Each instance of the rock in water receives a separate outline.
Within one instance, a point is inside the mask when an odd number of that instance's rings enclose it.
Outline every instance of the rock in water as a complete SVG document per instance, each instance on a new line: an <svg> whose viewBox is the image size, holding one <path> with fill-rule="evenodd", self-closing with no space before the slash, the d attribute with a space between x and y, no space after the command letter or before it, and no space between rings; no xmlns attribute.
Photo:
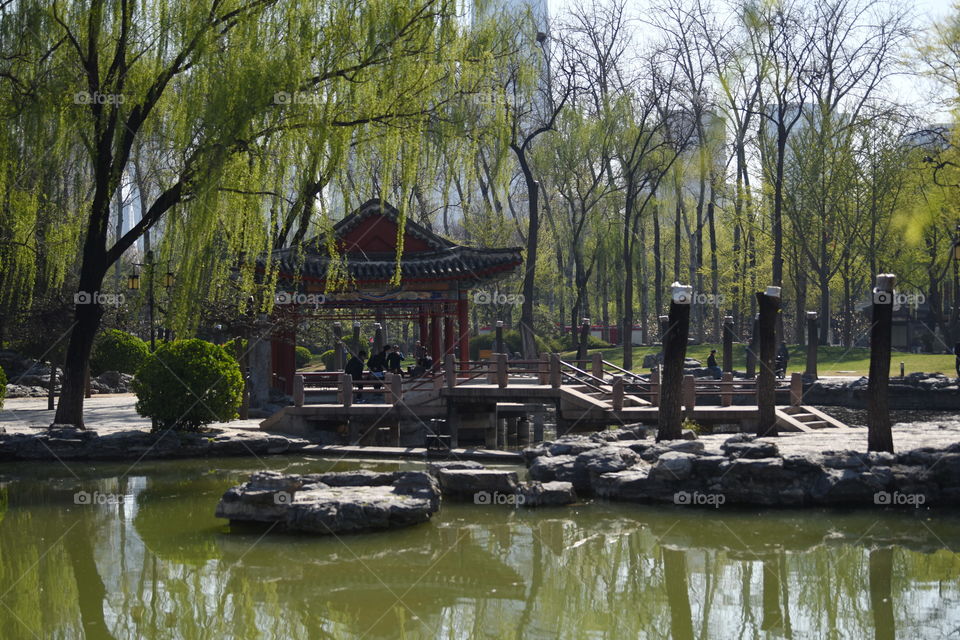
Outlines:
<svg viewBox="0 0 960 640"><path fill-rule="evenodd" d="M287 530L326 534L398 528L427 521L438 508L440 495L436 478L425 472L382 473L359 471L355 472L301 475L286 475L275 472L265 471L253 474L248 482L227 490L217 506L215 516L241 522L279 523Z"/></svg>

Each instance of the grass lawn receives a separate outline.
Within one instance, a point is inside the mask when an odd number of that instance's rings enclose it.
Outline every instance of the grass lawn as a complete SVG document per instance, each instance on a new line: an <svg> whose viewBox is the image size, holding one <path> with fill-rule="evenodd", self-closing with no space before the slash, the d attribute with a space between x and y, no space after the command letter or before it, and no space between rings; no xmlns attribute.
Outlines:
<svg viewBox="0 0 960 640"><path fill-rule="evenodd" d="M819 346L818 351L818 375L866 376L869 369L869 348L847 348L836 346ZM900 362L904 362L906 374L921 371L929 373L939 372L952 377L956 375L954 364L955 356L940 354L916 354L893 351L891 358L891 376L899 376ZM705 364L711 349L717 349L718 363L722 365L722 345L701 344L688 346L687 356L698 360ZM791 355L787 373L805 371L806 348L801 346L789 346ZM660 346L653 347L635 347L633 353L635 371L642 372L642 362L646 354L660 352ZM622 347L599 350L604 355L604 359L622 367L623 356ZM743 344L733 344L734 368L743 371L745 367L745 350ZM574 351L562 354L565 360L575 357Z"/></svg>

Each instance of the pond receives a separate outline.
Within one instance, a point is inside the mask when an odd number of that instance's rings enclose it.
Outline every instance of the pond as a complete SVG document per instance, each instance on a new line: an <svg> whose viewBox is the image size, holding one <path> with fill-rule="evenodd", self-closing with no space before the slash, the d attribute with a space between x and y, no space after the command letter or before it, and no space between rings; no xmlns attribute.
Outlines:
<svg viewBox="0 0 960 640"><path fill-rule="evenodd" d="M337 537L294 536L261 529L235 531L212 514L223 491L264 466L293 473L364 468L416 468L414 464L341 462L304 458L171 460L139 464L7 465L0 469L0 638L590 638L719 638L728 637L843 638L954 637L960 624L960 516L924 510L876 512L701 509L588 502L571 508L528 510L445 503L432 522L400 531Z"/></svg>

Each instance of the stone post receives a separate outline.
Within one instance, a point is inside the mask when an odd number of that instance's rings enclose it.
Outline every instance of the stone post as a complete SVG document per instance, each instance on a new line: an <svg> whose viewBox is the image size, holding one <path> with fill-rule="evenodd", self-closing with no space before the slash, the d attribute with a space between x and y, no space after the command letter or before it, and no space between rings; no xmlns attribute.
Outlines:
<svg viewBox="0 0 960 640"><path fill-rule="evenodd" d="M353 354L356 355L358 354L361 348L360 341L360 322L354 321L352 329L353 329L351 342L350 346Z"/></svg>
<svg viewBox="0 0 960 640"><path fill-rule="evenodd" d="M895 274L879 274L876 278L876 285L873 291L872 322L870 344L871 353L867 393L868 407L868 451L894 452L888 401L889 374L891 349L893 301L896 278Z"/></svg>
<svg viewBox="0 0 960 640"><path fill-rule="evenodd" d="M603 357L602 353L596 353L591 356L592 375L600 380L604 380Z"/></svg>
<svg viewBox="0 0 960 640"><path fill-rule="evenodd" d="M562 379L560 360L559 354L553 353L550 354L549 383L554 389L560 388Z"/></svg>
<svg viewBox="0 0 960 640"><path fill-rule="evenodd" d="M797 372L791 373L790 392L790 406L799 406L802 404L803 394L803 375Z"/></svg>
<svg viewBox="0 0 960 640"><path fill-rule="evenodd" d="M682 438L682 390L692 296L692 287L675 282L672 286L672 292L667 332L662 336L663 344L663 371L658 422L657 441Z"/></svg>
<svg viewBox="0 0 960 640"><path fill-rule="evenodd" d="M497 375L497 384L500 388L504 388L508 386L508 363L506 354L500 353L496 355L497 367L496 371Z"/></svg>
<svg viewBox="0 0 960 640"><path fill-rule="evenodd" d="M817 357L819 341L818 333L819 329L818 314L816 311L808 311L806 314L807 323L806 368L804 375L813 380L818 379L817 366Z"/></svg>
<svg viewBox="0 0 960 640"><path fill-rule="evenodd" d="M624 397L625 393L624 386L624 377L620 375L613 376L612 395L612 407L614 411L622 411L624 404Z"/></svg>
<svg viewBox="0 0 960 640"><path fill-rule="evenodd" d="M732 316L724 316L722 328L722 357L723 359L722 372L733 372L733 353L734 331L734 321Z"/></svg>
<svg viewBox="0 0 960 640"><path fill-rule="evenodd" d="M775 363L777 347L776 340L776 324L781 302L781 287L769 286L765 293L757 292L759 314L758 324L759 352L759 373L757 381L757 398L759 414L757 437L778 436L775 411L775 392L776 388Z"/></svg>
<svg viewBox="0 0 960 640"><path fill-rule="evenodd" d="M375 334L373 348L373 353L378 353L382 352L384 345L383 325L378 322L374 324Z"/></svg>
<svg viewBox="0 0 960 640"><path fill-rule="evenodd" d="M454 354L446 354L444 357L444 374L447 387L453 389L456 385L456 360Z"/></svg>
<svg viewBox="0 0 960 640"><path fill-rule="evenodd" d="M294 405L297 407L302 407L305 402L305 382L303 374L295 374L293 380L293 395Z"/></svg>

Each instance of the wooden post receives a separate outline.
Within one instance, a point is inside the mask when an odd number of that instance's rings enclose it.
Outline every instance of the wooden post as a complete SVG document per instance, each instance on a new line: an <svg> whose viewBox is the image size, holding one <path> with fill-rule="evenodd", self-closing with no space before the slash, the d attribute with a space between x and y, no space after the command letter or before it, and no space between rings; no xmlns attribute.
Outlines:
<svg viewBox="0 0 960 640"><path fill-rule="evenodd" d="M818 379L817 364L817 357L819 342L818 334L819 330L818 313L815 311L808 311L806 314L807 323L806 368L804 375L814 380Z"/></svg>
<svg viewBox="0 0 960 640"><path fill-rule="evenodd" d="M549 354L544 352L540 354L540 359L538 380L538 384L542 385L546 385L550 383L550 358Z"/></svg>
<svg viewBox="0 0 960 640"><path fill-rule="evenodd" d="M449 353L444 356L444 373L447 387L451 389L456 386L456 361L455 356L451 353Z"/></svg>
<svg viewBox="0 0 960 640"><path fill-rule="evenodd" d="M562 381L560 359L559 354L553 353L550 356L549 382L550 386L555 389L560 388Z"/></svg>
<svg viewBox="0 0 960 640"><path fill-rule="evenodd" d="M873 291L872 322L870 344L871 353L867 393L868 405L868 451L882 451L892 453L894 451L888 401L889 372L891 351L893 301L896 278L895 274L879 274L876 278L876 285Z"/></svg>
<svg viewBox="0 0 960 640"><path fill-rule="evenodd" d="M682 389L692 298L692 287L675 282L672 287L672 296L668 321L668 328L663 337L663 373L657 436L656 441L678 439L682 437Z"/></svg>
<svg viewBox="0 0 960 640"><path fill-rule="evenodd" d="M304 376L300 374L295 374L293 380L293 395L294 405L297 407L302 407L305 402L305 383Z"/></svg>
<svg viewBox="0 0 960 640"><path fill-rule="evenodd" d="M498 362L497 353L492 353L487 363L487 371L486 380L487 384L497 384L497 372Z"/></svg>
<svg viewBox="0 0 960 640"><path fill-rule="evenodd" d="M733 353L734 331L734 321L732 316L725 316L723 320L722 335L722 344L723 372L733 372Z"/></svg>
<svg viewBox="0 0 960 640"><path fill-rule="evenodd" d="M723 372L722 374L720 386L721 386L721 406L728 407L732 405L733 377L733 372Z"/></svg>
<svg viewBox="0 0 960 640"><path fill-rule="evenodd" d="M692 417L696 403L696 390L695 385L696 383L694 375L684 375L682 383L682 390L683 404L689 416Z"/></svg>
<svg viewBox="0 0 960 640"><path fill-rule="evenodd" d="M596 353L591 355L592 367L592 375L600 380L604 380L603 357L602 353Z"/></svg>
<svg viewBox="0 0 960 640"><path fill-rule="evenodd" d="M506 354L501 353L496 354L497 364L496 374L497 376L497 385L501 388L506 388L508 385L508 367Z"/></svg>
<svg viewBox="0 0 960 640"><path fill-rule="evenodd" d="M660 402L660 393L661 389L660 378L660 369L656 368L651 373L649 378L651 395L649 400L653 406L659 406Z"/></svg>
<svg viewBox="0 0 960 640"><path fill-rule="evenodd" d="M790 392L790 406L799 406L802 404L803 394L803 375L797 372L791 373Z"/></svg>
<svg viewBox="0 0 960 640"><path fill-rule="evenodd" d="M624 397L625 393L624 388L624 377L620 375L613 376L612 395L612 407L614 411L622 411L624 404Z"/></svg>
<svg viewBox="0 0 960 640"><path fill-rule="evenodd" d="M776 420L775 394L776 384L775 374L776 342L776 322L780 307L780 287L770 286L766 291L757 293L759 313L758 327L759 349L759 373L757 383L757 398L759 414L757 437L778 436Z"/></svg>
<svg viewBox="0 0 960 640"><path fill-rule="evenodd" d="M361 348L360 341L360 324L358 321L354 321L352 329L352 334L351 345L352 353L355 355L359 354Z"/></svg>
<svg viewBox="0 0 960 640"><path fill-rule="evenodd" d="M349 374L343 373L340 376L340 390L338 399L344 407L350 407L353 403L353 382L352 378Z"/></svg>
<svg viewBox="0 0 960 640"><path fill-rule="evenodd" d="M403 389L402 382L402 376L397 374L389 374L389 378L388 380L390 391L390 402L393 404L397 404L402 402Z"/></svg>
<svg viewBox="0 0 960 640"><path fill-rule="evenodd" d="M576 359L580 361L586 360L588 342L590 334L590 318L583 318L581 322Z"/></svg>
<svg viewBox="0 0 960 640"><path fill-rule="evenodd" d="M334 357L334 369L341 372L345 366L342 342L342 324L336 321L333 325L333 333L334 339L333 343Z"/></svg>
<svg viewBox="0 0 960 640"><path fill-rule="evenodd" d="M505 349L503 337L503 329L504 323L499 319L496 323L495 330L494 353L498 354L500 353L504 353Z"/></svg>
<svg viewBox="0 0 960 640"><path fill-rule="evenodd" d="M750 339L747 346L746 361L746 378L753 379L756 375L756 371L758 352L758 328L759 316L756 316L753 320Z"/></svg>
<svg viewBox="0 0 960 640"><path fill-rule="evenodd" d="M381 323L377 322L374 326L375 331L373 349L373 353L378 353L382 352L384 345L383 327Z"/></svg>

